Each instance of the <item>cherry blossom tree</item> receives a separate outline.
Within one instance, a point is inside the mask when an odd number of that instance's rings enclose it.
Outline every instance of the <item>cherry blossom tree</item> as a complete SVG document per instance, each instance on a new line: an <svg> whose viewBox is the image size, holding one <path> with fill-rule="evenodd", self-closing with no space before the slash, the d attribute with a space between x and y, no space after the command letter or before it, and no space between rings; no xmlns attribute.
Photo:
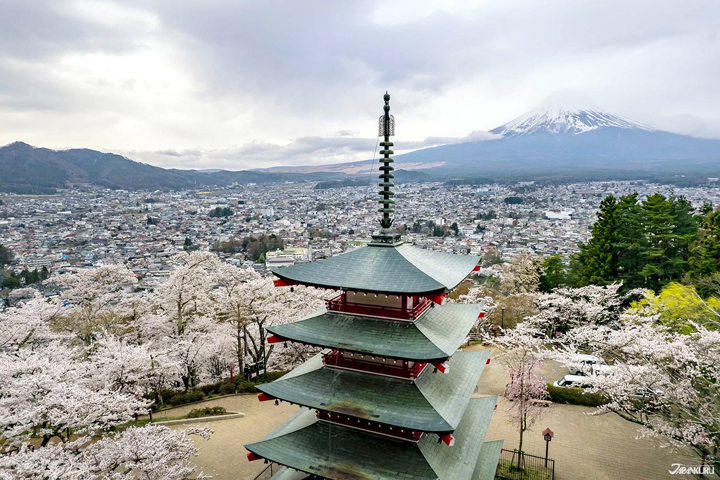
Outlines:
<svg viewBox="0 0 720 480"><path fill-rule="evenodd" d="M613 364L613 368L608 373L589 377L589 386L591 391L603 394L609 402L599 408L599 412L613 412L625 419L642 426L641 434L661 437L671 446L691 446L704 460L708 454L714 456L720 444L720 405L717 401L720 395L720 332L708 330L705 326L694 324L694 331L689 334L679 333L657 323L658 316L621 315L619 326L605 325L583 326L575 328L563 338L562 350L554 355L562 363L571 363L574 354L589 348Z"/></svg>
<svg viewBox="0 0 720 480"><path fill-rule="evenodd" d="M511 263L503 266L501 277L501 288L506 294L529 293L535 292L539 289L541 276L544 272L543 259L536 255L531 255L527 253L522 253L513 259Z"/></svg>
<svg viewBox="0 0 720 480"><path fill-rule="evenodd" d="M108 265L89 269L83 269L73 274L66 274L52 277L51 282L61 288L61 299L68 306L54 324L57 328L72 333L85 344L89 345L97 339L100 332L106 331L115 332L122 328L127 312L123 312L119 307L125 296L125 289L132 290L137 282L135 275L128 269L121 265Z"/></svg>
<svg viewBox="0 0 720 480"><path fill-rule="evenodd" d="M538 372L542 363L541 357L537 355L531 350L523 348L517 348L504 354L501 361L510 367L509 372L510 380L507 385L505 395L511 402L508 409L512 423L517 426L519 434L519 442L518 451L522 452L524 433L549 409L540 405L539 400L543 400L549 397L547 386L545 382Z"/></svg>
<svg viewBox="0 0 720 480"><path fill-rule="evenodd" d="M237 291L239 305L245 306L242 315L247 319L246 338L248 349L248 353L254 362L263 362L266 369L271 365L271 355L275 352L274 360L278 368L286 368L307 359L314 350L310 347L299 345L289 345L281 351L276 350L274 345L266 346L267 327L296 321L303 317L320 310L324 307L324 300L333 295L333 291L324 290L302 286L276 288L271 279L258 278L244 283L242 288Z"/></svg>
<svg viewBox="0 0 720 480"><path fill-rule="evenodd" d="M132 427L117 434L114 430L147 411L149 402L140 397L156 380L153 345L135 344L98 329L98 339L89 346L78 345L73 334L55 331L52 327L65 307L50 303L37 295L28 301L5 311L0 316L0 439L3 445L3 453L0 457L0 478L75 479L174 479L199 478L190 459L198 452L188 435L199 435L206 438L213 432L207 428L178 431L154 425L137 428Z"/></svg>
<svg viewBox="0 0 720 480"><path fill-rule="evenodd" d="M29 300L35 297L38 292L35 288L29 287L14 289L8 294L8 302L10 306L16 306L21 303L25 301Z"/></svg>
<svg viewBox="0 0 720 480"><path fill-rule="evenodd" d="M234 356L239 372L244 372L245 358L247 356L248 326L251 322L249 314L246 290L250 281L256 281L260 279L260 275L252 269L244 269L228 264L222 264L216 272L218 287L212 293L212 298L216 303L217 317L220 322L228 325L231 329L231 333L234 345Z"/></svg>
<svg viewBox="0 0 720 480"><path fill-rule="evenodd" d="M175 361L180 365L182 372L180 376L186 390L199 384L204 365L207 363L211 348L218 336L218 329L215 320L215 307L211 294L215 286L214 277L220 263L216 255L208 252L179 253L173 260L177 266L168 279L155 292L150 300L152 305L151 313L144 315L139 321L138 329L142 337L156 343L160 349L171 352Z"/></svg>
<svg viewBox="0 0 720 480"><path fill-rule="evenodd" d="M523 325L526 329L531 330L536 334L543 334L550 338L554 337L555 332L564 332L576 327L584 325L618 325L620 316L625 310L631 299L641 296L646 291L642 290L633 290L623 295L618 294L622 283L616 283L606 286L598 286L594 285L578 288L559 288L548 294L536 294L535 300L539 313L526 319Z"/></svg>
<svg viewBox="0 0 720 480"><path fill-rule="evenodd" d="M608 372L587 377L588 391L602 394L608 402L597 409L597 413L613 412L625 419L638 425L641 436L651 435L663 439L666 445L691 447L702 459L717 462L716 453L720 443L720 386L720 334L713 324L701 325L689 320L690 333L676 331L660 322L661 306L649 304L645 313L638 304L629 310L625 307L631 298L644 292L636 291L621 296L618 292L620 284L603 287L592 286L575 289L557 289L551 294L538 296L540 313L527 319L494 343L508 349L521 348L531 351L539 358L552 359L577 368L577 353L590 353L603 357L612 367ZM557 339L549 335L561 328L565 333Z"/></svg>
<svg viewBox="0 0 720 480"><path fill-rule="evenodd" d="M36 292L35 297L18 307L9 308L0 315L0 351L14 351L24 347L34 349L53 341L66 337L62 334L55 332L51 327L55 320L60 314L61 309L59 305L49 303L40 295Z"/></svg>
<svg viewBox="0 0 720 480"><path fill-rule="evenodd" d="M206 427L201 428L191 427L184 430L173 430L164 426L149 425L142 427L131 427L118 434L108 435L92 443L87 436L67 443L51 444L35 450L26 444L0 456L0 478L15 479L96 479L119 480L126 479L175 480L211 478L203 473L196 474L197 467L192 463L192 458L198 455L198 450L190 436L196 436L208 440L213 431Z"/></svg>
<svg viewBox="0 0 720 480"><path fill-rule="evenodd" d="M149 393L154 394L156 404L161 402L160 390L167 387L170 378L178 378L182 372L178 364L167 350L160 350L155 343L138 344L130 343L127 339L108 335L98 341L91 351L89 359L95 369L96 384L101 385L107 384L115 391L132 395L139 399L143 399ZM152 409L149 409L150 419L152 419Z"/></svg>
<svg viewBox="0 0 720 480"><path fill-rule="evenodd" d="M91 445L82 452L82 459L94 477L114 479L132 479L139 478L152 480L188 479L197 470L191 459L198 455L198 449L189 437L194 435L208 441L213 431L207 427L189 427L184 430L173 430L165 426L149 425L142 427L131 427L117 435L103 439ZM211 478L201 473L192 478Z"/></svg>
<svg viewBox="0 0 720 480"><path fill-rule="evenodd" d="M477 319L472 331L475 333L479 333L486 330L490 324L489 319L496 306L496 303L494 299L486 294L485 288L477 286L473 286L468 289L467 293L458 296L458 298L453 302L463 304L482 304L485 315Z"/></svg>
<svg viewBox="0 0 720 480"><path fill-rule="evenodd" d="M41 438L41 446L46 446L54 437L66 443L73 434L90 435L106 431L111 427L127 422L135 416L146 412L147 402L138 399L134 396L112 389L108 386L98 387L93 366L78 349L71 349L56 341L35 350L24 348L8 352L0 352L0 431L9 444L26 442L33 433Z"/></svg>

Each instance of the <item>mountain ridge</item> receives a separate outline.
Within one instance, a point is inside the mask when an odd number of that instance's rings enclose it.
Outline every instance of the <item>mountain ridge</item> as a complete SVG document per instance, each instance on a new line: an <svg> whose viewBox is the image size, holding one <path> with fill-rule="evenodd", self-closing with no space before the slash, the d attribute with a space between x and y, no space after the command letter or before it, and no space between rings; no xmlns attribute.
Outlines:
<svg viewBox="0 0 720 480"><path fill-rule="evenodd" d="M396 170L403 170L406 179L441 180L482 177L502 181L544 179L563 181L601 179L664 179L689 175L697 177L720 177L720 140L696 138L662 131L622 117L593 109L543 106L520 116L490 131L499 137L482 141L441 145L394 156ZM0 148L0 190L21 193L48 193L75 185L91 185L108 188L137 190L182 189L236 184L336 180L367 177L373 167L370 160L319 166L274 167L262 169L233 171L216 169L192 170L166 169L135 161L124 156L87 149L53 150L15 142ZM355 184L351 181L327 185ZM402 141L395 141L400 149Z"/></svg>
<svg viewBox="0 0 720 480"><path fill-rule="evenodd" d="M155 190L159 189L178 190L213 185L224 186L236 183L277 183L287 181L336 179L336 174L310 172L306 174L270 173L250 170L228 171L206 171L166 169L135 161L124 156L87 149L54 150L30 145L23 142L13 142L0 148L0 191L20 193L40 194L53 193L60 189L81 185L87 185L115 189L142 190Z"/></svg>

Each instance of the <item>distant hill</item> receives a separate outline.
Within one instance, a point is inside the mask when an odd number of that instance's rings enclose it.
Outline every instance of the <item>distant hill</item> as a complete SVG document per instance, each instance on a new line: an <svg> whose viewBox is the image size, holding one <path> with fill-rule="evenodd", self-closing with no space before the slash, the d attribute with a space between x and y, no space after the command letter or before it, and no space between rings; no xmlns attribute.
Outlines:
<svg viewBox="0 0 720 480"><path fill-rule="evenodd" d="M86 149L54 150L43 148L37 148L21 142L16 142L0 148L0 191L20 193L54 193L56 189L69 187L75 185L91 185L115 189L140 190L152 190L161 189L174 190L212 185L224 186L234 183L273 183L289 181L304 181L321 180L338 177L338 174L324 173L275 173L252 171L205 170L205 171L165 169L134 161L119 155Z"/></svg>
<svg viewBox="0 0 720 480"><path fill-rule="evenodd" d="M571 109L555 106L543 106L490 131L496 138L479 142L450 144L394 156L396 182L439 180L455 180L481 182L530 180L559 181L645 179L682 185L702 183L709 177L720 177L720 140L698 138L661 131L631 120L601 111L581 108ZM0 190L22 193L46 193L73 185L87 184L116 189L181 189L201 186L296 181L320 181L319 189L354 185L367 185L371 180L371 160L320 166L279 167L247 171L163 169L131 160L122 156L85 149L51 150L17 142L0 148ZM402 149L402 138L395 139L396 148Z"/></svg>
<svg viewBox="0 0 720 480"><path fill-rule="evenodd" d="M377 182L379 172L374 169L369 174L342 179L328 180L319 182L315 185L314 189L326 189L339 188L351 186L361 186L366 187ZM421 171L410 171L401 169L393 172L394 177L393 181L395 184L424 182L432 180L432 177L426 173Z"/></svg>

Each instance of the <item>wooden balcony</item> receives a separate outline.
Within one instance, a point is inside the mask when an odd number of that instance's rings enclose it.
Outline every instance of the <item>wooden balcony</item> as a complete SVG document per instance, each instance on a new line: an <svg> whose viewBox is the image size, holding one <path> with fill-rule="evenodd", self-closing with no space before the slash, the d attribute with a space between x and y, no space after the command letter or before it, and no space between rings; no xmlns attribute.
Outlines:
<svg viewBox="0 0 720 480"><path fill-rule="evenodd" d="M421 297L417 299L417 304L412 308L385 306L348 302L345 292L325 302L327 310L347 313L392 318L412 321L416 319L431 306L433 302L427 298ZM402 296L402 305L407 305L407 301L408 297Z"/></svg>
<svg viewBox="0 0 720 480"><path fill-rule="evenodd" d="M416 378L420 374L427 364L427 363L402 360L396 360L392 364L380 362L381 358L368 355L354 354L351 358L347 358L339 350L334 350L326 354L323 354L323 361L326 365L367 372L391 376L407 378Z"/></svg>

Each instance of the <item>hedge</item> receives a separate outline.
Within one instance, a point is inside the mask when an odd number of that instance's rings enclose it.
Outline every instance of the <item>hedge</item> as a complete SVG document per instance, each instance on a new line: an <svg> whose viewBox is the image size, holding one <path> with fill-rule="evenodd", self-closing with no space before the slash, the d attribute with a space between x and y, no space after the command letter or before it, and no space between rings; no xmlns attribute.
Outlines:
<svg viewBox="0 0 720 480"><path fill-rule="evenodd" d="M601 394L588 392L580 388L570 387L556 387L551 384L547 384L548 390L550 396L550 400L555 403L560 403L596 407L608 403L608 399Z"/></svg>
<svg viewBox="0 0 720 480"><path fill-rule="evenodd" d="M187 416L190 418L198 418L210 416L224 415L228 413L225 408L221 406L217 406L213 407L207 407L196 409L191 410Z"/></svg>
<svg viewBox="0 0 720 480"><path fill-rule="evenodd" d="M176 406L203 400L208 397L219 395L227 395L235 393L254 393L258 392L256 385L274 381L286 374L287 372L281 371L279 372L268 372L266 376L262 376L257 378L253 381L246 380L242 377L235 377L232 383L227 380L194 388L187 391L179 390L163 389L158 392L159 399L158 406L163 405ZM150 400L155 399L155 393L148 393L145 397Z"/></svg>

